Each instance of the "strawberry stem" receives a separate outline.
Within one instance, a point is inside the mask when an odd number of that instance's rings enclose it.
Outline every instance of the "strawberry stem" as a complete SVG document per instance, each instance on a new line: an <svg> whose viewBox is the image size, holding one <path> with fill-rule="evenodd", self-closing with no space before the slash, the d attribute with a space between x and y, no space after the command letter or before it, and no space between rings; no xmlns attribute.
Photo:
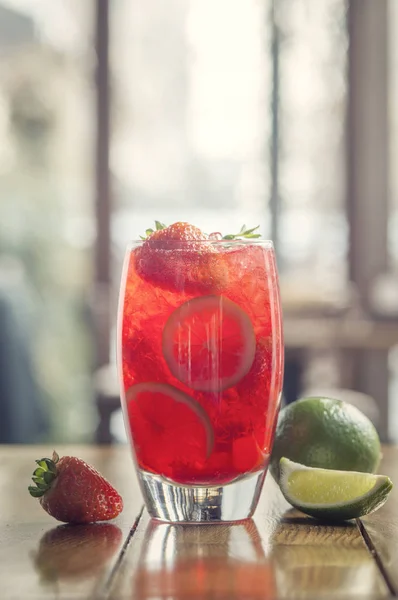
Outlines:
<svg viewBox="0 0 398 600"><path fill-rule="evenodd" d="M155 219L156 230L161 230L166 228L167 226L164 224L156 220Z"/></svg>
<svg viewBox="0 0 398 600"><path fill-rule="evenodd" d="M161 230L167 228L167 226L163 223L159 221L155 220L155 230L151 228L146 229L145 234L145 236L140 236L140 239L145 240L156 231Z"/></svg>
<svg viewBox="0 0 398 600"><path fill-rule="evenodd" d="M54 450L52 457L52 459L46 458L39 459L35 461L38 466L33 473L32 480L35 485L28 486L28 488L30 495L37 498L43 496L46 491L50 488L54 480L57 476L57 469L56 465L60 459L58 455Z"/></svg>

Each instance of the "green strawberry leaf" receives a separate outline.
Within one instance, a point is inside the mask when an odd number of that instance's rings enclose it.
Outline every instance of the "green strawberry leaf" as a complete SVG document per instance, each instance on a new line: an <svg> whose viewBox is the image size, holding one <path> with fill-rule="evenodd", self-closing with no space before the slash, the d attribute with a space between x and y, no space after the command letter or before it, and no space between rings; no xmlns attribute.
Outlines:
<svg viewBox="0 0 398 600"><path fill-rule="evenodd" d="M34 486L28 486L29 494L30 492L31 496L38 498L44 495L44 490L40 490L40 489Z"/></svg>
<svg viewBox="0 0 398 600"><path fill-rule="evenodd" d="M35 461L39 466L41 468L45 470L49 469L48 468L47 464L45 459L39 459Z"/></svg>
<svg viewBox="0 0 398 600"><path fill-rule="evenodd" d="M261 234L255 233L254 232L259 229L260 225L250 229L246 229L246 225L243 225L240 230L239 233L235 234L228 234L224 236L223 237L224 240L245 239L252 239L261 238Z"/></svg>
<svg viewBox="0 0 398 600"><path fill-rule="evenodd" d="M163 223L157 220L155 220L155 228L157 229L150 228L146 229L145 234L145 236L140 236L140 239L144 241L151 235L156 231L162 230L166 228L168 226Z"/></svg>
<svg viewBox="0 0 398 600"><path fill-rule="evenodd" d="M37 479L39 478L33 478L31 479L35 482L38 489L41 490L45 491L48 490L48 485L39 480Z"/></svg>
<svg viewBox="0 0 398 600"><path fill-rule="evenodd" d="M56 476L57 475L51 472L45 472L43 476L44 481L46 484L50 484L55 478Z"/></svg>
<svg viewBox="0 0 398 600"><path fill-rule="evenodd" d="M46 471L40 467L39 467L37 468L36 468L33 474L34 476L39 478L43 478L43 476Z"/></svg>

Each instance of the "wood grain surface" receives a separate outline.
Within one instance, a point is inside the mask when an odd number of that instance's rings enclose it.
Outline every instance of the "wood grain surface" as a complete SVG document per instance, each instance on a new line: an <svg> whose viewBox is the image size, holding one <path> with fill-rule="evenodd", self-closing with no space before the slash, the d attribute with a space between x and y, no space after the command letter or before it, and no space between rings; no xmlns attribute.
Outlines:
<svg viewBox="0 0 398 600"><path fill-rule="evenodd" d="M78 447L58 448L60 454L72 454L80 456L95 466L117 487L124 497L125 508L121 516L110 523L87 526L63 526L47 515L36 500L29 496L27 489L35 458L49 455L51 448L29 447L0 447L0 563L1 599L21 598L68 599L94 598L135 600L154 598L170 599L189 598L384 598L397 589L398 581L393 569L398 557L398 504L395 495L382 509L359 524L352 523L336 526L322 524L290 508L269 475L254 519L232 525L181 526L151 521L142 509L142 500L127 446L112 447ZM398 448L385 448L381 471L393 476L397 472Z"/></svg>
<svg viewBox="0 0 398 600"><path fill-rule="evenodd" d="M389 476L395 485L391 493L388 501L383 508L371 515L362 519L365 537L369 537L368 545L369 544L389 586L391 591L398 595L398 447L383 447L383 459L378 472Z"/></svg>
<svg viewBox="0 0 398 600"><path fill-rule="evenodd" d="M368 550L355 523L338 526L323 525L292 510L283 498L272 478L268 476L259 506L252 520L233 525L211 525L191 526L171 525L152 522L145 513L140 521L132 541L126 551L123 562L110 585L110 597L114 599L123 598L147 599L152 598L266 598L375 597L388 596L388 590L375 562Z"/></svg>

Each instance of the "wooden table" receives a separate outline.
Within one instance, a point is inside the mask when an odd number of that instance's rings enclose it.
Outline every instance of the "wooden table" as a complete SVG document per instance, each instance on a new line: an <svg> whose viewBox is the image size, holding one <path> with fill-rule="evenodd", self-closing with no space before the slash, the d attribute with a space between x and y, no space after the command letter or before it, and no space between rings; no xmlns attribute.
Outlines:
<svg viewBox="0 0 398 600"><path fill-rule="evenodd" d="M174 526L150 521L144 509L127 447L79 447L57 448L60 453L78 455L92 463L112 481L125 498L125 508L121 516L111 523L86 526L62 526L44 512L37 501L28 495L27 488L36 457L49 455L51 448L2 446L0 452L0 599L79 599L83 598L136 599L169 599L207 598L244 599L275 598L383 598L398 595L398 447L385 447L380 472L390 475L397 484L387 504L372 516L339 526L324 525L291 509L282 497L272 478L268 475L259 506L253 519L233 525Z"/></svg>

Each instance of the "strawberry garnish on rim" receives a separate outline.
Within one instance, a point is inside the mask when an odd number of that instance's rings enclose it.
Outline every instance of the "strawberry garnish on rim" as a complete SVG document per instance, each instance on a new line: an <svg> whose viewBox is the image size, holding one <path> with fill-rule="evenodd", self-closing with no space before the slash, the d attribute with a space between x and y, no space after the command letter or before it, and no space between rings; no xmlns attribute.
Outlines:
<svg viewBox="0 0 398 600"><path fill-rule="evenodd" d="M69 456L59 457L57 453L53 452L52 459L46 458L35 461L38 465L33 474L32 480L36 484L28 488L31 495L40 499L40 503L45 511L59 521L70 523L89 523L113 519L120 514L123 509L123 502L121 497L113 487L98 471L81 459Z"/></svg>
<svg viewBox="0 0 398 600"><path fill-rule="evenodd" d="M193 240L226 240L249 239L258 239L262 235L256 232L260 226L247 229L245 223L237 234L227 234L224 236L219 232L214 232L208 235L204 233L198 228L186 222L177 222L168 226L161 222L156 220L155 225L156 229L148 228L145 233L145 235L140 238L145 241L150 237L153 240L195 241ZM164 233L157 233L161 231Z"/></svg>
<svg viewBox="0 0 398 600"><path fill-rule="evenodd" d="M208 236L202 232L199 228L186 222L177 222L169 226L166 226L158 221L155 221L156 226L156 230L148 229L146 231L147 237L143 240L153 246L153 242L165 242L165 246L169 242L176 242L180 241L185 242L204 241L208 239Z"/></svg>
<svg viewBox="0 0 398 600"><path fill-rule="evenodd" d="M205 272L208 256L215 252L206 235L199 228L184 222L178 222L164 228L158 223L156 231L147 230L148 237L144 240L143 244L134 251L135 267L137 272L140 277L158 286L174 290L196 290L200 291L209 285L208 277L203 283L201 273Z"/></svg>
<svg viewBox="0 0 398 600"><path fill-rule="evenodd" d="M140 277L158 286L173 290L197 293L215 291L221 288L228 278L227 268L221 259L224 247L213 242L222 241L231 241L231 245L237 240L260 238L260 234L255 233L258 227L247 229L245 224L237 234L228 234L223 237L218 232L207 235L198 228L186 222L178 222L166 227L163 223L156 221L156 230L147 229L143 244L134 250L134 263L136 271Z"/></svg>

